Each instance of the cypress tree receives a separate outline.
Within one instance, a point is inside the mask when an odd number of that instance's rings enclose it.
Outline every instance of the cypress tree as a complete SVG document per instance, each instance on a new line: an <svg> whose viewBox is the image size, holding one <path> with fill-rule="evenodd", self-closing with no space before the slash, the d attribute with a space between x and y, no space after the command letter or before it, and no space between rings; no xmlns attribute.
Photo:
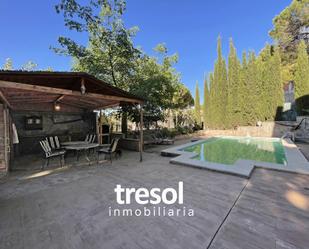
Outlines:
<svg viewBox="0 0 309 249"><path fill-rule="evenodd" d="M261 107L260 105L261 113L261 117L262 117L261 121L270 120L273 115L273 111L269 108L271 106L272 98L270 92L272 92L272 86L273 82L271 69L271 49L270 45L267 44L263 50L261 52L259 56L260 63L259 64L259 68L258 70L260 79L261 94L260 96L263 101Z"/></svg>
<svg viewBox="0 0 309 249"><path fill-rule="evenodd" d="M295 67L295 95L297 107L297 110L300 115L302 114L302 110L305 106L304 96L309 95L309 62L308 55L306 49L306 45L304 41L301 41L298 47L297 59ZM304 98L300 99L298 99L302 97Z"/></svg>
<svg viewBox="0 0 309 249"><path fill-rule="evenodd" d="M242 62L240 72L240 77L239 84L240 82L239 91L239 103L241 111L239 118L238 125L247 125L248 123L248 114L247 116L248 108L248 99L249 101L247 90L247 55L245 51L243 51L242 56Z"/></svg>
<svg viewBox="0 0 309 249"><path fill-rule="evenodd" d="M209 115L210 109L209 105L210 99L209 101L210 96L208 95L210 95L206 78L205 76L204 83L204 94L203 111L203 117L204 127L205 129L208 125L209 127Z"/></svg>
<svg viewBox="0 0 309 249"><path fill-rule="evenodd" d="M232 39L230 39L229 49L228 64L228 89L227 108L228 126L230 127L234 127L238 124L240 116L241 111L240 100L240 81L239 83L240 77L240 63L237 57L237 55L235 47L234 47Z"/></svg>
<svg viewBox="0 0 309 249"><path fill-rule="evenodd" d="M213 78L213 73L210 73L209 76L209 109L208 113L209 117L209 125L211 128L215 128L215 123L214 119L215 115L214 116L215 110L214 112L215 100L215 92Z"/></svg>
<svg viewBox="0 0 309 249"><path fill-rule="evenodd" d="M200 98L199 91L198 82L196 82L195 97L195 104L194 109L195 115L195 119L198 125L202 124L201 123L201 115Z"/></svg>
<svg viewBox="0 0 309 249"><path fill-rule="evenodd" d="M203 112L203 116L204 128L206 129L207 126L209 126L209 110L210 112L209 107L209 96L210 98L209 93L207 81L205 76L204 85L204 95Z"/></svg>
<svg viewBox="0 0 309 249"><path fill-rule="evenodd" d="M216 117L215 122L219 128L224 128L226 127L228 123L226 117L226 111L228 91L227 78L227 73L226 64L224 59L222 55L221 40L220 36L218 39L217 50L217 55L218 57L215 66L213 83L215 86L214 90L218 90L215 93L215 103Z"/></svg>
<svg viewBox="0 0 309 249"><path fill-rule="evenodd" d="M269 107L271 110L272 114L271 119L273 120L280 119L280 116L282 111L284 99L283 92L283 86L281 78L281 59L279 49L280 48L276 47L271 58L271 65L270 71L272 74L272 85L271 89L272 91L268 93L271 98L271 104Z"/></svg>
<svg viewBox="0 0 309 249"><path fill-rule="evenodd" d="M256 79L257 89L256 96L257 100L256 105L257 114L256 112L257 121L263 121L265 120L264 109L264 98L263 100L264 95L263 88L264 88L263 81L262 73L263 69L263 64L262 60L260 56L258 56L256 60Z"/></svg>
<svg viewBox="0 0 309 249"><path fill-rule="evenodd" d="M238 60L236 50L231 39L228 60L228 68L226 68L225 61L222 55L220 36L218 39L217 51L218 55L215 64L213 73L209 75L209 84L208 119L208 126L215 128L227 128L234 127L238 125L254 125L257 121L274 120L276 117L277 111L283 104L283 92L281 76L281 63L280 54L278 49L267 44L257 58L254 52L249 52L248 57L245 51L242 55L242 63ZM298 76L298 80L308 77L309 73L303 73L308 72L308 55L304 52L300 58L306 57L306 60L302 59L299 68L307 68L306 70L299 70L302 77ZM307 90L306 90L309 95L309 81L305 79ZM207 108L203 113L207 121ZM208 101L206 99L203 109ZM206 87L204 90L206 96Z"/></svg>
<svg viewBox="0 0 309 249"><path fill-rule="evenodd" d="M258 119L258 101L259 85L257 79L257 66L255 54L252 50L249 54L247 68L247 86L246 84L247 90L247 119L247 123L252 125L256 124L256 122Z"/></svg>
<svg viewBox="0 0 309 249"><path fill-rule="evenodd" d="M263 115L265 118L265 120L275 120L280 111L283 105L283 90L281 78L281 60L279 50L270 45L266 45L266 46L260 54L262 61L261 79L262 89L262 97L264 101L263 110Z"/></svg>

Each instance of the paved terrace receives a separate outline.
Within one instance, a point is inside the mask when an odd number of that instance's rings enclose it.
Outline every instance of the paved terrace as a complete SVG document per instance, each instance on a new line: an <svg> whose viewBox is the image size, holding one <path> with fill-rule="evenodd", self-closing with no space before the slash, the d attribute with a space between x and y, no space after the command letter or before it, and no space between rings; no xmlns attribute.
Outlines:
<svg viewBox="0 0 309 249"><path fill-rule="evenodd" d="M73 248L125 248L136 249L141 248L198 249L240 249L262 248L267 249L307 249L309 244L309 176L259 169L255 170L250 180L231 175L183 166L169 164L169 159L158 155L163 146L158 149L150 149L144 155L144 162L140 164L138 160L138 154L134 152L125 152L122 158L116 161L112 165L75 167L39 172L15 172L5 179L0 180L0 249ZM108 206L115 206L115 195L113 191L117 183L127 187L176 187L179 180L184 182L184 205L195 210L195 217L108 217ZM140 208L135 203L133 207Z"/></svg>

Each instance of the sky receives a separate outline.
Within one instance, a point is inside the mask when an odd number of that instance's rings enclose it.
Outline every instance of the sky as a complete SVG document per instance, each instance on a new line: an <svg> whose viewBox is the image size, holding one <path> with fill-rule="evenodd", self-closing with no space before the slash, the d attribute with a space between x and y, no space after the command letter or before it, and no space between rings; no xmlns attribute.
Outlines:
<svg viewBox="0 0 309 249"><path fill-rule="evenodd" d="M243 50L253 50L258 53L264 47L267 42L273 43L267 32L272 29L272 19L291 3L291 0L237 0L231 1L223 0L128 0L124 19L126 27L139 26L139 31L133 42L150 55L154 55L153 48L159 43L165 43L170 54L178 53L179 59L176 68L181 75L183 83L194 93L195 85L198 80L200 92L202 92L204 76L213 70L213 65L216 58L216 48L217 38L220 34L222 40L223 54L227 57L229 38L233 38L239 57ZM64 26L63 17L55 12L54 6L61 0L50 0L46 1L34 0L23 1L19 0L0 0L0 21L1 25L0 46L0 68L4 63L6 58L12 58L14 69L18 69L29 60L38 64L38 69L45 69L49 67L56 71L69 71L72 63L71 58L57 55L49 48L52 46L57 48L57 37L62 36L68 36L82 44L87 44L87 37L82 34L70 31Z"/></svg>

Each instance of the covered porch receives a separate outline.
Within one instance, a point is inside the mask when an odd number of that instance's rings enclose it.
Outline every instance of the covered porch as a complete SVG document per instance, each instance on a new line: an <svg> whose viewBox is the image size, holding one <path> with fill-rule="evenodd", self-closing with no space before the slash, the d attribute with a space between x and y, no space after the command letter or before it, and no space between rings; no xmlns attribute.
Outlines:
<svg viewBox="0 0 309 249"><path fill-rule="evenodd" d="M70 72L34 72L12 71L0 71L0 91L1 107L3 110L0 115L0 144L0 171L5 172L11 169L13 160L17 161L22 157L27 158L31 155L36 155L41 158L39 154L43 152L40 146L39 141L51 136L57 136L61 142L74 141L83 141L88 134L96 134L95 142L99 144L106 143L104 138L108 136L110 141L113 135L110 130L105 131L99 121L98 112L93 111L119 106L130 105L134 105L139 109L141 117L141 125L138 127L142 127L143 112L142 107L143 99L117 88L86 73ZM139 159L142 160L142 150L143 132L140 128L139 145ZM16 135L18 138L16 142Z"/></svg>

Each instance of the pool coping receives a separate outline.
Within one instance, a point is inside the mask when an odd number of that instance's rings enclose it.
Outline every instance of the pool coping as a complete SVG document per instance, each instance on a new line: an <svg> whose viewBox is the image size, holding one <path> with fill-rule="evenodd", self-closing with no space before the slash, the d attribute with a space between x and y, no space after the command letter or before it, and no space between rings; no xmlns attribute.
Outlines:
<svg viewBox="0 0 309 249"><path fill-rule="evenodd" d="M249 179L255 167L275 170L296 173L305 174L309 174L309 163L301 152L291 139L282 139L282 143L284 150L287 162L287 164L283 166L280 164L250 160L246 160L242 159L237 160L234 165L229 165L192 159L194 157L198 155L193 152L188 152L180 150L186 147L198 144L206 140L212 137L203 139L166 149L161 151L161 155L166 156L171 156L175 157L170 160L170 163L206 169L241 176ZM249 138L267 139L272 140L281 138L257 137L251 137ZM212 136L215 137L231 137L235 138L235 136Z"/></svg>

